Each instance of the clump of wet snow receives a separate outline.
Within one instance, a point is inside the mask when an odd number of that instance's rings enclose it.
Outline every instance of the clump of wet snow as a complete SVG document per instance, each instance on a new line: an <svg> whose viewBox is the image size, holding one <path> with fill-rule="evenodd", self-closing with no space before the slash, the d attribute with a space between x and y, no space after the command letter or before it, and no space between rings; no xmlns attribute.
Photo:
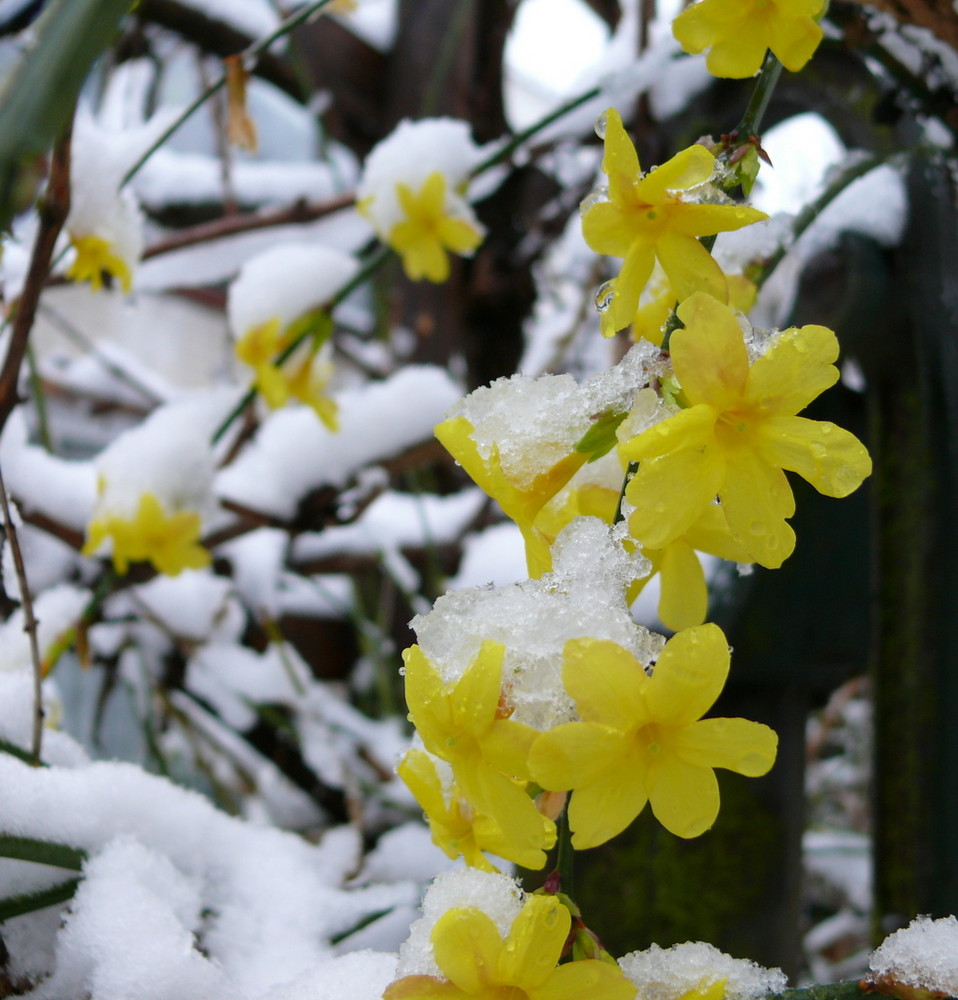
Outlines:
<svg viewBox="0 0 958 1000"><path fill-rule="evenodd" d="M749 960L735 959L709 944L701 942L687 942L664 949L654 944L644 951L633 952L618 960L626 978L636 985L641 1000L676 1000L693 990L701 990L725 980L725 1000L753 1000L784 990L787 980L781 969L766 969Z"/></svg>
<svg viewBox="0 0 958 1000"><path fill-rule="evenodd" d="M586 637L613 640L645 663L657 654L665 640L634 623L623 595L629 582L648 574L648 563L643 557L631 555L613 538L609 526L597 518L576 518L557 538L553 551L553 571L536 580L529 580L494 589L481 587L450 592L437 600L432 611L412 620L422 651L447 683L455 683L475 658L484 640L491 639L506 646L503 677L516 720L543 730L574 717L572 703L562 683L562 652L568 639Z"/></svg>
<svg viewBox="0 0 958 1000"><path fill-rule="evenodd" d="M958 919L953 915L938 919L923 915L916 918L906 927L891 934L874 953L869 964L874 980L880 983L899 984L931 991L939 996L950 997L958 996Z"/></svg>
<svg viewBox="0 0 958 1000"><path fill-rule="evenodd" d="M408 938L400 948L397 976L418 974L436 976L444 976L435 959L430 935L437 921L450 909L475 907L489 916L501 936L505 937L522 907L525 895L518 883L509 876L472 869L458 869L438 875L426 893L422 903L422 917L413 924Z"/></svg>

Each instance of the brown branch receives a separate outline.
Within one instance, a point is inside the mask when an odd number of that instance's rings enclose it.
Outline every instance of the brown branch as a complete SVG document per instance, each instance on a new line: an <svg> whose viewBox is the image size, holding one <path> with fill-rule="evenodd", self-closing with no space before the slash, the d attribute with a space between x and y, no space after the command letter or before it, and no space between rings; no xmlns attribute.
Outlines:
<svg viewBox="0 0 958 1000"><path fill-rule="evenodd" d="M46 191L39 205L39 223L32 255L23 290L16 305L8 351L0 375L0 432L18 401L18 386L20 369L25 356L29 335L34 323L38 302L49 276L51 261L55 244L69 213L70 203L70 153L72 119L53 148L49 178Z"/></svg>
<svg viewBox="0 0 958 1000"><path fill-rule="evenodd" d="M31 757L34 764L39 766L41 759L43 723L44 715L42 696L42 681L43 673L38 640L38 623L34 613L33 604L29 589L23 557L18 536L11 513L4 481L0 472L0 507L2 513L6 538L10 546L20 593L20 601L24 616L24 630L27 634L29 642L33 669L34 705L31 748Z"/></svg>
<svg viewBox="0 0 958 1000"><path fill-rule="evenodd" d="M284 225L302 224L313 221L353 205L356 198L351 194L344 194L319 202L310 202L300 199L291 205L279 209L229 216L181 230L158 241L144 251L143 260L149 258L199 244L242 233Z"/></svg>

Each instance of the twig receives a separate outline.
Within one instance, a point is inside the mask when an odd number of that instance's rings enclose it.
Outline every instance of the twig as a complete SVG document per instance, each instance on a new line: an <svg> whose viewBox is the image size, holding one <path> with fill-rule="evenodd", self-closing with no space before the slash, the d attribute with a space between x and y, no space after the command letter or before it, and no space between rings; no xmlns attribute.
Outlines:
<svg viewBox="0 0 958 1000"><path fill-rule="evenodd" d="M224 72L195 98L150 145L126 173L121 181L120 188L124 187L142 167L154 152L161 146L211 97L225 86L227 77ZM260 57L278 40L306 21L333 0L316 0L287 17L276 29L267 36L246 49L241 53L243 64L248 70L254 66Z"/></svg>
<svg viewBox="0 0 958 1000"><path fill-rule="evenodd" d="M7 353L0 375L0 432L18 401L18 387L19 375L34 321L40 296L48 278L54 246L68 215L70 207L70 152L72 119L52 151L50 174L46 192L39 206L39 225L25 284L17 305Z"/></svg>
<svg viewBox="0 0 958 1000"><path fill-rule="evenodd" d="M354 194L343 194L320 202L310 202L300 199L291 205L272 210L229 216L181 230L156 242L144 251L142 260L188 247L238 234L276 226L301 224L318 219L355 204Z"/></svg>
<svg viewBox="0 0 958 1000"><path fill-rule="evenodd" d="M11 513L2 473L0 471L0 507L2 511L6 538L10 545L20 593L20 600L24 615L24 628L29 640L33 668L34 686L34 707L31 748L32 764L39 765L41 758L43 723L44 714L42 700L42 667L37 634L38 623L34 614L32 599L29 590L24 563L17 533Z"/></svg>

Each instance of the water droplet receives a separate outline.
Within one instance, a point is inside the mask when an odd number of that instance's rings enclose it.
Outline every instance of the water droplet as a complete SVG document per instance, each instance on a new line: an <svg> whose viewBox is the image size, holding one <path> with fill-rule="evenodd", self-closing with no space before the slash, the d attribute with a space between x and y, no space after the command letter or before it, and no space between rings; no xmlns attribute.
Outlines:
<svg viewBox="0 0 958 1000"><path fill-rule="evenodd" d="M813 456L818 459L821 459L825 457L827 453L827 448L821 441L815 441L810 444L810 451Z"/></svg>
<svg viewBox="0 0 958 1000"><path fill-rule="evenodd" d="M661 514L666 512L667 508L667 504L663 501L660 501L653 505L653 509L655 513Z"/></svg>
<svg viewBox="0 0 958 1000"><path fill-rule="evenodd" d="M614 281L610 280L602 284L595 294L594 303L597 310L600 314L606 312L611 306L615 296L615 292Z"/></svg>
<svg viewBox="0 0 958 1000"><path fill-rule="evenodd" d="M808 345L801 337L797 337L792 340L792 342L797 353L804 354L808 353Z"/></svg>
<svg viewBox="0 0 958 1000"><path fill-rule="evenodd" d="M766 532L766 525L760 521L753 521L750 525L749 529L752 535L757 536L763 536Z"/></svg>
<svg viewBox="0 0 958 1000"><path fill-rule="evenodd" d="M579 209L581 214L585 214L593 207L599 204L608 203L610 199L608 187L603 185L596 188L585 197L580 203Z"/></svg>
<svg viewBox="0 0 958 1000"><path fill-rule="evenodd" d="M604 140L606 135L607 125L607 112L603 112L595 119L594 129L596 134L600 139Z"/></svg>

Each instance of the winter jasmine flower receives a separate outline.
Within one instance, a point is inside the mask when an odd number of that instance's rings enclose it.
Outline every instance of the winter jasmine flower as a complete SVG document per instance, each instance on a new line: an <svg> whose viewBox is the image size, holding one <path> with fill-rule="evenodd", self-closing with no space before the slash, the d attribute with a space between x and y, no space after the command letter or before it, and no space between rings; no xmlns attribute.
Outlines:
<svg viewBox="0 0 958 1000"><path fill-rule="evenodd" d="M666 274L674 301L680 301L697 291L705 291L726 302L727 281L715 260L696 238L737 229L768 217L754 208L728 203L707 203L691 192L709 183L714 171L715 157L703 146L695 145L683 150L666 163L643 175L636 151L624 128L617 110L609 108L605 116L603 172L608 176L608 190L589 197L582 204L583 236L590 247L597 252L625 259L620 274L598 293L602 333L608 337L632 323L642 294L657 259Z"/></svg>
<svg viewBox="0 0 958 1000"><path fill-rule="evenodd" d="M397 767L397 772L414 796L426 815L434 843L453 859L461 855L468 866L487 871L497 870L482 853L486 851L531 869L541 868L545 862L541 847L535 840L527 845L510 841L493 818L479 814L460 793L455 783L444 779L440 770L449 766L427 753L414 748L408 751Z"/></svg>
<svg viewBox="0 0 958 1000"><path fill-rule="evenodd" d="M137 200L129 188L121 188L122 178L135 156L128 136L101 128L86 109L81 108L76 116L71 147L71 204L65 227L75 256L65 272L68 279L79 282L89 281L94 291L102 289L108 280L115 280L126 294L132 289L134 271L143 250L143 219Z"/></svg>
<svg viewBox="0 0 958 1000"><path fill-rule="evenodd" d="M328 389L333 374L330 340L333 323L323 308L354 276L359 266L352 256L317 244L286 244L272 248L247 261L229 290L227 306L230 328L236 339L236 357L253 371L253 384L271 409L280 408L295 398L309 406L330 430L337 430L337 409Z"/></svg>
<svg viewBox="0 0 958 1000"><path fill-rule="evenodd" d="M670 832L684 838L696 837L713 825L719 810L719 790L713 769L718 766L750 776L764 775L774 762L778 738L767 726L741 719L702 719L723 688L729 668L729 649L719 627L709 624L678 632L667 643L651 669L614 642L586 638L570 640L564 650L563 680L581 719L558 726L538 736L530 751L529 768L535 781L547 789L572 791L568 815L576 849L598 846L625 829L649 802L658 821Z"/></svg>
<svg viewBox="0 0 958 1000"><path fill-rule="evenodd" d="M449 252L469 256L483 240L484 232L464 195L470 172L479 160L479 149L472 141L467 123L440 117L413 122L405 120L369 153L357 192L359 210L372 225L381 239L400 253L406 275L413 280L446 281L450 272Z"/></svg>
<svg viewBox="0 0 958 1000"><path fill-rule="evenodd" d="M636 988L625 979L617 965L593 958L559 965L571 925L571 913L556 896L542 895L528 895L506 934L501 934L492 918L476 906L450 908L436 921L430 936L436 962L443 976L409 975L395 981L383 993L384 1000L463 1000L471 996L483 1000L563 1000L575 996L587 996L595 1000L632 1000Z"/></svg>
<svg viewBox="0 0 958 1000"><path fill-rule="evenodd" d="M823 0L701 0L680 13L673 22L673 34L687 53L699 53L708 48L706 63L709 72L718 77L743 78L752 76L758 71L769 48L788 71L797 72L808 62L822 39L822 30L817 21L824 8Z"/></svg>
<svg viewBox="0 0 958 1000"><path fill-rule="evenodd" d="M93 462L98 474L97 498L88 525L83 554L94 555L107 543L116 572L124 574L132 562L150 562L159 573L175 576L185 569L197 569L210 564L211 555L199 542L204 521L215 512L211 489L215 462L208 444L209 435L222 416L224 398L217 395L162 406L141 424L117 437Z"/></svg>
<svg viewBox="0 0 958 1000"><path fill-rule="evenodd" d="M534 854L540 868L546 863L544 853L555 841L555 824L539 813L526 791L528 751L537 732L527 725L508 719L512 711L502 684L502 665L506 648L498 642L485 641L470 666L453 685L446 684L416 644L404 652L406 698L413 723L427 750L451 765L456 784L473 810L491 818L515 851Z"/></svg>
<svg viewBox="0 0 958 1000"><path fill-rule="evenodd" d="M125 574L131 562L149 561L159 573L175 576L187 568L200 569L211 563L211 555L198 541L201 529L201 516L195 511L168 512L153 493L146 493L141 496L135 512L131 517L123 517L109 513L91 521L83 551L84 555L92 555L108 537L112 540L112 562L118 574Z"/></svg>
<svg viewBox="0 0 958 1000"><path fill-rule="evenodd" d="M780 332L763 355L750 365L742 328L730 308L701 292L685 301L677 311L686 328L674 332L669 346L675 374L688 406L619 446L623 456L640 464L625 493L635 508L629 519L630 531L646 549L660 550L687 532L718 495L734 542L750 553L752 560L772 569L780 566L794 548L795 534L785 520L794 513L794 496L782 470L794 470L825 495L843 497L854 491L871 472L871 461L864 446L853 435L831 423L799 417L797 413L838 379L838 343L832 330L816 325Z"/></svg>

